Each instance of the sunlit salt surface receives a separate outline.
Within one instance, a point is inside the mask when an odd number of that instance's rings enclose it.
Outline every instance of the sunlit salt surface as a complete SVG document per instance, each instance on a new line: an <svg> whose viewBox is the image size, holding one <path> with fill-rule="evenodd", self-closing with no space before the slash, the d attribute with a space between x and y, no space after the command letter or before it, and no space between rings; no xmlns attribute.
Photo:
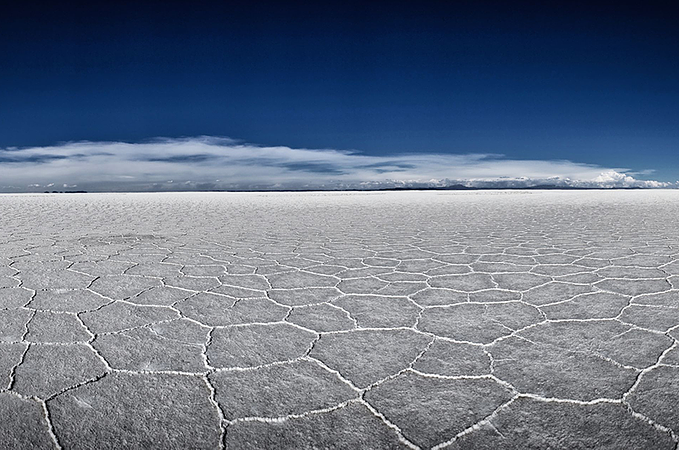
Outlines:
<svg viewBox="0 0 679 450"><path fill-rule="evenodd" d="M0 201L0 435L7 448L400 448L505 449L544 448L675 449L679 410L679 191L503 191L431 192L96 194L2 195Z"/></svg>

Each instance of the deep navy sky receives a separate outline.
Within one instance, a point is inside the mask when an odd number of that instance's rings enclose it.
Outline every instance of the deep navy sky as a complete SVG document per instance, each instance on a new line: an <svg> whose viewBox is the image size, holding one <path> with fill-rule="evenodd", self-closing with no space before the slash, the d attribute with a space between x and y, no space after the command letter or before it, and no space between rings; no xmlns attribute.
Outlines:
<svg viewBox="0 0 679 450"><path fill-rule="evenodd" d="M672 2L532 2L411 2L266 3L196 2L19 2L0 11L0 147L45 145L74 140L110 140L137 141L158 136L174 137L204 135L227 136L256 144L314 148L355 149L367 154L384 155L407 152L500 153L518 159L563 159L638 170L657 169L650 179L679 180L679 15Z"/></svg>

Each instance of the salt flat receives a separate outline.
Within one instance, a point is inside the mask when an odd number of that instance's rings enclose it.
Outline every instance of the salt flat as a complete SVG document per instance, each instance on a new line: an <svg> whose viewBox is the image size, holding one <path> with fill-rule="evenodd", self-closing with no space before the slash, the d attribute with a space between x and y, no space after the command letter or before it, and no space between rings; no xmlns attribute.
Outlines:
<svg viewBox="0 0 679 450"><path fill-rule="evenodd" d="M679 413L679 191L530 191L432 192L102 194L2 195L0 199L0 434L3 448L255 448L676 449Z"/></svg>

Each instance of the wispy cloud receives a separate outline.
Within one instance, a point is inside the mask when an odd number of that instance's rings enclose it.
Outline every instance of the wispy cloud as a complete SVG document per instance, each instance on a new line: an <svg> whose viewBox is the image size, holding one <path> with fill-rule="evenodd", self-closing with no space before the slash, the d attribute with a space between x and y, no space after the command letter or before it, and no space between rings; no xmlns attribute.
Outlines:
<svg viewBox="0 0 679 450"><path fill-rule="evenodd" d="M633 174L648 174L652 171L632 172L623 168L605 167L562 160L512 160L497 154L419 154L388 156L369 156L357 152L328 149L299 149L282 146L268 147L242 143L226 138L197 137L177 139L161 139L140 143L108 142L72 142L46 147L12 148L0 149L0 191L35 191L61 186L91 191L118 190L135 191L193 189L319 189L413 187L430 187L460 184L472 187L523 187L547 184L568 187L677 187L677 184L635 179Z"/></svg>

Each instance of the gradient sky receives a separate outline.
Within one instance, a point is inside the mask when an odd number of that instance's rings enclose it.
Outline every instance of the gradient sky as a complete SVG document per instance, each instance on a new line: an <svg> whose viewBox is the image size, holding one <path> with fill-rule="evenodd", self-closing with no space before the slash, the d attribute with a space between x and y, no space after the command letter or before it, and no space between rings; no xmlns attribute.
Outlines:
<svg viewBox="0 0 679 450"><path fill-rule="evenodd" d="M138 142L157 137L224 136L261 146L286 146L292 148L354 150L372 158L407 154L500 154L512 160L563 160L625 170L636 178L669 181L679 180L679 16L675 2L447 2L336 2L197 2L18 2L0 11L0 148L50 146L63 141L103 141Z"/></svg>

